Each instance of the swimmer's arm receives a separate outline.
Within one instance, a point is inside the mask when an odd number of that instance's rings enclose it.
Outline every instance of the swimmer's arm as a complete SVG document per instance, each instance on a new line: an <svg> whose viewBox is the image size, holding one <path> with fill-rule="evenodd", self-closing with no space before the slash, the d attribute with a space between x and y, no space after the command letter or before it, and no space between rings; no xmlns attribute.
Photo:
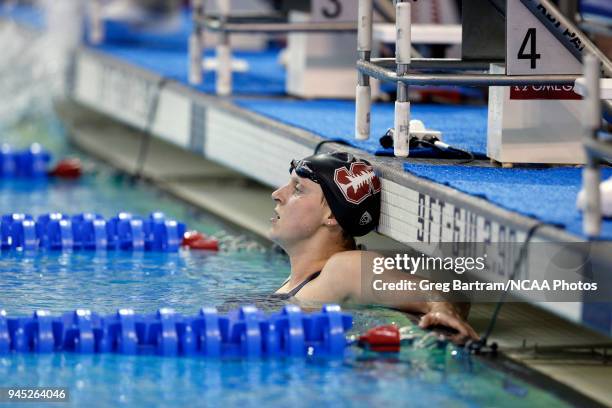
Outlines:
<svg viewBox="0 0 612 408"><path fill-rule="evenodd" d="M413 292L416 299L410 299L404 291L387 291L381 292L373 290L373 281L379 279L379 275L373 274L371 268L364 269L365 265L371 265L371 259L381 255L374 252L358 251L346 251L335 255L327 262L321 274L327 284L335 293L335 298L362 304L377 304L407 312L423 314L419 325L424 328L440 325L452 328L458 331L457 340L468 338L479 338L471 326L465 321L470 304L455 304L439 300L443 297L436 291L423 291L418 289ZM395 270L386 270L384 274L384 282L399 282L406 280L413 282L418 286L418 282L422 280L420 277Z"/></svg>

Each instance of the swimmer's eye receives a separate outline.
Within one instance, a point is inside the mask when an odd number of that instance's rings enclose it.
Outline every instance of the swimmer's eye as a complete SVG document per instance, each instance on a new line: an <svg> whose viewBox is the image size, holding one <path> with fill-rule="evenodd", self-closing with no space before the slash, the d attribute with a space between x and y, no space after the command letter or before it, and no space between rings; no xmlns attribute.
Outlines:
<svg viewBox="0 0 612 408"><path fill-rule="evenodd" d="M302 192L301 187L299 185L295 185L294 190L294 194L301 194Z"/></svg>

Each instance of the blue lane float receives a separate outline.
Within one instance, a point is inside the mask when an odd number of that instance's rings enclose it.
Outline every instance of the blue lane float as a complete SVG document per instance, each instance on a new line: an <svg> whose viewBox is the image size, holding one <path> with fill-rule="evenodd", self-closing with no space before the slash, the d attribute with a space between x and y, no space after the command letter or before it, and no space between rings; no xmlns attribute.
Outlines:
<svg viewBox="0 0 612 408"><path fill-rule="evenodd" d="M55 317L45 310L36 311L29 317L8 317L5 311L0 309L0 354L70 352L86 354L111 353L129 355L197 356L217 358L300 357L308 356L327 357L342 357L347 346L346 333L352 326L352 316L342 312L338 305L325 305L319 312L305 313L296 305L287 305L278 313L266 314L252 306L244 306L225 315L219 314L216 308L202 308L197 315L183 315L165 307L151 315L134 313L132 309L120 309L116 313L104 316L86 309L78 309Z"/></svg>
<svg viewBox="0 0 612 408"><path fill-rule="evenodd" d="M42 178L47 177L48 173L49 164L51 160L51 154L39 144L35 143L23 150L16 150L7 144L0 145L0 178Z"/></svg>
<svg viewBox="0 0 612 408"><path fill-rule="evenodd" d="M0 222L0 249L5 250L21 250L25 251L42 250L115 250L140 251L176 252L180 247L186 228L184 223L169 219L161 212L155 212L144 218L126 212L122 212L107 220L99 214L83 213L71 216L60 213L42 214L35 220L31 215L18 213L3 215Z"/></svg>

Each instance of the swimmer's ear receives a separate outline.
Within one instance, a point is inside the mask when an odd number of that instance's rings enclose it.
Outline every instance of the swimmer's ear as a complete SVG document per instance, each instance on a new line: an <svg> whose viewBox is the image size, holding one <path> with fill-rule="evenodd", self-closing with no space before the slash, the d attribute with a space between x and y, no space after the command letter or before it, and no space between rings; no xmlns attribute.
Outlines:
<svg viewBox="0 0 612 408"><path fill-rule="evenodd" d="M330 227L333 226L337 226L339 225L328 204L324 197L322 199L322 203L325 207L324 220L323 224Z"/></svg>
<svg viewBox="0 0 612 408"><path fill-rule="evenodd" d="M339 225L337 220L333 214L331 214L331 210L325 221L325 225L330 227L337 226Z"/></svg>

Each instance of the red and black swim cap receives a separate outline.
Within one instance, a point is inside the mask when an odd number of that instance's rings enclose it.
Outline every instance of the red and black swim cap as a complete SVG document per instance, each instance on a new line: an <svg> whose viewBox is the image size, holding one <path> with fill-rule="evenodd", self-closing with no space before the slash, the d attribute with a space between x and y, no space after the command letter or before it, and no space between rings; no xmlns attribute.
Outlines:
<svg viewBox="0 0 612 408"><path fill-rule="evenodd" d="M375 174L373 168L369 162L355 157L347 151L312 155L301 160L295 160L291 162L290 173L294 170L299 177L307 178L319 184L334 216L342 228L352 236L362 236L376 228L380 217L380 196L381 186L379 178Z"/></svg>

